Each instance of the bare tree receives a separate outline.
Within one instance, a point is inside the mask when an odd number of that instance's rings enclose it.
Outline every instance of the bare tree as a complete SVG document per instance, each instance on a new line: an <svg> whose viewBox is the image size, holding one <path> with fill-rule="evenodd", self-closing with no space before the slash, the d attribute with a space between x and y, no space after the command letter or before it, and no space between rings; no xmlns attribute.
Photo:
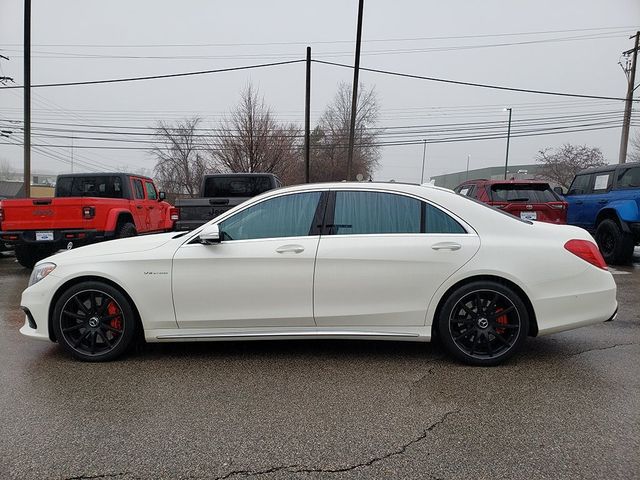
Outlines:
<svg viewBox="0 0 640 480"><path fill-rule="evenodd" d="M218 132L210 143L210 152L213 163L222 171L237 172L263 172L276 174L286 183L293 183L300 178L301 170L299 141L301 136L299 128L292 124L284 125L277 122L256 89L249 83L242 92L240 103L227 119L222 121Z"/></svg>
<svg viewBox="0 0 640 480"><path fill-rule="evenodd" d="M575 174L584 169L594 167L603 166L607 164L600 149L583 145L583 146L566 143L554 150L547 148L539 151L535 160L543 164L540 176L568 189Z"/></svg>
<svg viewBox="0 0 640 480"><path fill-rule="evenodd" d="M637 130L633 136L630 141L631 145L631 149L629 153L628 152L628 157L629 161L634 162L640 162L640 130Z"/></svg>
<svg viewBox="0 0 640 480"><path fill-rule="evenodd" d="M17 173L16 170L8 160L4 159L0 159L0 180L13 180L16 176Z"/></svg>
<svg viewBox="0 0 640 480"><path fill-rule="evenodd" d="M321 117L318 125L312 133L310 145L312 150L311 163L311 177L313 181L333 181L346 179L347 173L347 166L348 146L351 112L351 87L346 83L340 83L333 101L329 104ZM379 147L375 143L382 131L376 128L379 110L377 96L373 88L367 89L364 85L360 85L357 102L353 163L353 171L355 175L360 173L367 179L371 177L378 165L379 157Z"/></svg>
<svg viewBox="0 0 640 480"><path fill-rule="evenodd" d="M174 126L161 121L157 125L155 133L155 145L150 152L156 157L157 162L154 169L155 178L161 189L176 195L187 195L191 197L198 197L202 176L210 167L202 149L202 143L199 139L198 133L198 126L201 122L200 118L195 117L176 122Z"/></svg>

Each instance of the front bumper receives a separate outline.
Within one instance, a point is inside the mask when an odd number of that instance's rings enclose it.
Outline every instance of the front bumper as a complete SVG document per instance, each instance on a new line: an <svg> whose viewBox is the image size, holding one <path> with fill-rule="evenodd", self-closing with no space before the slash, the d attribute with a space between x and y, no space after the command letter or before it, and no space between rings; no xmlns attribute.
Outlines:
<svg viewBox="0 0 640 480"><path fill-rule="evenodd" d="M23 291L20 303L20 307L25 313L25 323L20 329L20 333L28 337L45 341L50 341L54 340L49 329L49 308L54 295L62 283L61 279L57 277L52 273L39 282Z"/></svg>

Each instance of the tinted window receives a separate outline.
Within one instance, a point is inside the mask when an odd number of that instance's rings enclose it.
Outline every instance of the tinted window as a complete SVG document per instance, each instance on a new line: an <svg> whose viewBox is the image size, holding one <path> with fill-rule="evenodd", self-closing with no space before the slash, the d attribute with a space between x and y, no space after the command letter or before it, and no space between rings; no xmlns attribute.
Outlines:
<svg viewBox="0 0 640 480"><path fill-rule="evenodd" d="M584 175L580 175L576 176L571 185L567 195L578 195L585 194L588 192L590 180L590 174L586 174Z"/></svg>
<svg viewBox="0 0 640 480"><path fill-rule="evenodd" d="M640 166L637 166L621 170L618 176L618 188L640 188Z"/></svg>
<svg viewBox="0 0 640 480"><path fill-rule="evenodd" d="M204 192L204 197L252 197L274 188L271 178L266 176L256 176L236 177L230 176L228 177L210 177L205 179Z"/></svg>
<svg viewBox="0 0 640 480"><path fill-rule="evenodd" d="M338 235L363 234L412 233L421 233L421 201L412 198L394 194L375 192L337 192L336 197L333 233Z"/></svg>
<svg viewBox="0 0 640 480"><path fill-rule="evenodd" d="M447 214L439 209L429 204L425 204L424 213L424 233L437 233L460 234L468 233L466 231L457 221Z"/></svg>
<svg viewBox="0 0 640 480"><path fill-rule="evenodd" d="M152 182L145 182L146 194L147 192L147 198L150 200L157 200L157 195L155 187Z"/></svg>
<svg viewBox="0 0 640 480"><path fill-rule="evenodd" d="M134 191L135 200L136 199L144 199L144 192L143 188L142 181L138 179L133 179Z"/></svg>
<svg viewBox="0 0 640 480"><path fill-rule="evenodd" d="M613 172L605 172L599 173L594 174L594 178L593 193L601 193L605 192L612 186L613 180Z"/></svg>
<svg viewBox="0 0 640 480"><path fill-rule="evenodd" d="M309 235L319 200L322 192L312 192L288 195L274 198L261 202L242 211L225 220L219 225L224 240L238 240L302 236Z"/></svg>
<svg viewBox="0 0 640 480"><path fill-rule="evenodd" d="M114 176L98 176L68 177L68 176L57 179L55 197L79 197L84 196L110 198L122 198L123 194L122 181L120 177Z"/></svg>
<svg viewBox="0 0 640 480"><path fill-rule="evenodd" d="M492 201L501 202L513 202L538 203L555 202L559 200L548 184L496 184L491 186L490 191L490 196Z"/></svg>

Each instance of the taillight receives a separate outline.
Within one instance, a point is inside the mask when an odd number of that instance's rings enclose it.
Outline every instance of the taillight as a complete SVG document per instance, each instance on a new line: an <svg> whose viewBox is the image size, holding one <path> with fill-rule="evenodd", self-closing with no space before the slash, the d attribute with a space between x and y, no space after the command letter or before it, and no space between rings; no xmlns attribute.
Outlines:
<svg viewBox="0 0 640 480"><path fill-rule="evenodd" d="M83 218L86 219L90 219L94 217L95 215L95 207L89 206L84 206L83 209Z"/></svg>
<svg viewBox="0 0 640 480"><path fill-rule="evenodd" d="M607 270L607 265L598 248L592 241L573 239L566 242L564 246L565 249L589 263L601 269Z"/></svg>
<svg viewBox="0 0 640 480"><path fill-rule="evenodd" d="M0 221L1 223L4 219L4 212L2 208L0 208Z"/></svg>
<svg viewBox="0 0 640 480"><path fill-rule="evenodd" d="M552 208L555 209L562 210L566 209L566 205L565 202L558 202L556 203L551 203L547 204Z"/></svg>
<svg viewBox="0 0 640 480"><path fill-rule="evenodd" d="M179 209L175 207L172 207L170 210L170 219L171 221L175 221L179 220Z"/></svg>

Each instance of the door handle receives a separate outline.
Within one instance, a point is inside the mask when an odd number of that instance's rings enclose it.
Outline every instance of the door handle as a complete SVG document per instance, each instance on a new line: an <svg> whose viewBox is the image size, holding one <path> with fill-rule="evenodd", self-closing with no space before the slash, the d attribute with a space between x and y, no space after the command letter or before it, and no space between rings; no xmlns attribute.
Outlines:
<svg viewBox="0 0 640 480"><path fill-rule="evenodd" d="M459 244L454 242L440 242L442 243L437 243L433 245L432 244L432 249L435 250L449 250L453 251L460 250L463 246Z"/></svg>
<svg viewBox="0 0 640 480"><path fill-rule="evenodd" d="M137 210L138 209L142 209L144 207L141 205L136 205Z"/></svg>
<svg viewBox="0 0 640 480"><path fill-rule="evenodd" d="M276 249L276 252L282 254L290 253L297 254L301 253L304 251L304 247L300 245L293 244L291 245L285 245L281 246Z"/></svg>
<svg viewBox="0 0 640 480"><path fill-rule="evenodd" d="M148 209L150 209L150 210L154 209L154 206L149 206Z"/></svg>
<svg viewBox="0 0 640 480"><path fill-rule="evenodd" d="M576 201L575 204L580 205L584 204L583 203L583 201Z"/></svg>
<svg viewBox="0 0 640 480"><path fill-rule="evenodd" d="M608 203L608 201L603 199L604 200L600 200L596 203L600 204L604 204Z"/></svg>

